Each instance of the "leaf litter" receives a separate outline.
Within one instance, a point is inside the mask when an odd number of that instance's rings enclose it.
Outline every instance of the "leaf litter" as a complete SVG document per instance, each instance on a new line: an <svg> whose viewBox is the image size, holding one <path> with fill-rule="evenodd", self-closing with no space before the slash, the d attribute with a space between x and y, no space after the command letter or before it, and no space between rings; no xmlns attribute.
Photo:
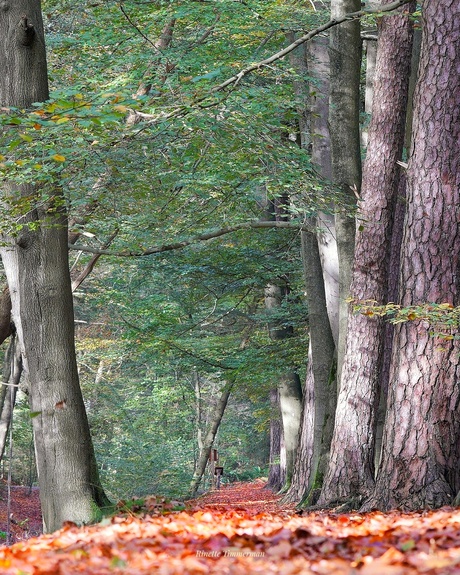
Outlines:
<svg viewBox="0 0 460 575"><path fill-rule="evenodd" d="M0 574L5 575L67 575L81 573L87 575L137 575L216 574L241 575L249 574L312 575L441 575L460 574L460 509L450 508L413 513L381 512L339 514L330 510L299 514L292 505L283 505L280 497L264 487L264 482L259 481L229 485L187 503L185 510L175 511L175 504L156 497L147 498L142 509L135 512L131 509L96 525L81 527L69 524L54 533L18 542L10 547L0 547Z"/></svg>

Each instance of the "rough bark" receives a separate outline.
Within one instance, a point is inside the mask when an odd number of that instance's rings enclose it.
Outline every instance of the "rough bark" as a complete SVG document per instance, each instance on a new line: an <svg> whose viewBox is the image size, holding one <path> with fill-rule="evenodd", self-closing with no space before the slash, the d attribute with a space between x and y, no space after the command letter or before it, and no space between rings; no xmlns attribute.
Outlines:
<svg viewBox="0 0 460 575"><path fill-rule="evenodd" d="M44 525L45 530L51 531L60 527L64 521L87 522L96 519L98 507L108 503L100 484L85 409L79 385L75 355L73 307L67 251L68 234L66 213L59 189L53 189L54 201L42 201L39 188L28 184L18 186L8 182L3 184L4 195L12 202L23 195L40 201L18 222L25 226L17 236L3 239L1 253L11 295L13 319L21 348L24 369L28 377L31 411L37 416L32 419ZM4 2L0 11L0 51L4 55L2 73L0 77L0 105L26 108L36 101L48 99L48 87L45 48L40 4L39 0L21 0L15 3Z"/></svg>
<svg viewBox="0 0 460 575"><path fill-rule="evenodd" d="M399 301L399 280L400 258L401 247L404 228L404 223L406 207L406 176L404 170L400 176L398 191L398 196L396 201L392 231L389 266L388 281L388 289L387 302L395 302ZM393 350L394 326L391 322L386 322L384 328L384 344L380 382L380 397L379 401L375 437L375 473L377 473L380 465L383 434L383 430L386 414L388 390L392 356ZM406 116L406 138L408 124Z"/></svg>
<svg viewBox="0 0 460 575"><path fill-rule="evenodd" d="M426 302L445 302L457 306L460 302L459 270L460 238L458 223L460 199L460 76L458 66L460 58L460 5L457 0L426 0L423 5L423 33L419 77L414 98L413 140L407 175L407 210L405 232L402 245L400 282L401 302L404 306ZM422 319L396 325L387 414L384 431L382 464L378 474L375 492L365 507L416 509L450 504L460 488L460 392L458 384L460 373L459 361L460 345L457 339L439 339L430 335L431 327Z"/></svg>
<svg viewBox="0 0 460 575"><path fill-rule="evenodd" d="M227 384L220 396L213 411L208 429L203 442L203 447L199 455L196 467L190 486L190 492L192 496L196 495L200 483L204 474L215 438L221 422L232 390L233 384Z"/></svg>
<svg viewBox="0 0 460 575"><path fill-rule="evenodd" d="M335 219L335 224L339 262L339 331L338 354L338 371L339 383L345 349L348 308L346 303L351 283L355 236L355 220L351 212L356 202L355 194L359 194L361 181L361 158L359 124L361 49L360 21L350 21L334 27L330 30L330 100L329 117L332 159L332 180L343 192L348 199L349 208L338 209ZM331 0L331 17L336 18L361 9L361 0Z"/></svg>
<svg viewBox="0 0 460 575"><path fill-rule="evenodd" d="M412 41L412 24L405 10L402 15L383 17L380 22L372 116L369 132L369 141L363 175L362 192L359 207L351 296L356 301L371 300L381 304L386 303L393 217L399 182L399 168L397 161L401 159L405 133L405 121ZM329 465L319 504L347 497L368 496L374 486L374 449L376 414L378 404L385 329L383 319L354 313L352 305L349 311L347 330L347 343L342 372Z"/></svg>

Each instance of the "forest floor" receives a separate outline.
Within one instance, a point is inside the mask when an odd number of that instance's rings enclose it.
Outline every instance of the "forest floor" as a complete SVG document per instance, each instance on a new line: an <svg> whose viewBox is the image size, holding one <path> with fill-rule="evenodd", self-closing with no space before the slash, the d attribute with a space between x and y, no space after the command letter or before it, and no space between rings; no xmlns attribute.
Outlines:
<svg viewBox="0 0 460 575"><path fill-rule="evenodd" d="M11 546L0 547L0 575L67 575L81 573L88 575L184 575L220 574L233 575L279 574L336 575L460 575L460 510L451 508L413 513L336 513L332 510L299 513L291 506L282 504L279 496L266 489L262 480L232 484L187 503L185 510L174 510L177 504L154 496L147 498L142 506L119 504L120 513L96 525L79 528L71 524L52 534L21 541ZM24 539L32 534L40 515L37 490L12 489L13 526L28 525L28 531L14 531L15 537ZM0 493L0 529L5 529L4 493Z"/></svg>

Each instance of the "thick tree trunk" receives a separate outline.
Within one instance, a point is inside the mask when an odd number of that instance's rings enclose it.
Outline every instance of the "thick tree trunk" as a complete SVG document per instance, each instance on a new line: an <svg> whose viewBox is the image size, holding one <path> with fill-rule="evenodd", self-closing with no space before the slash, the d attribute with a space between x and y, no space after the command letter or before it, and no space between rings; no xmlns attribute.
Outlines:
<svg viewBox="0 0 460 575"><path fill-rule="evenodd" d="M332 180L344 193L348 200L350 208L336 211L335 225L339 262L339 331L338 354L338 372L339 384L345 349L348 308L346 301L351 285L355 235L355 219L351 212L356 202L356 195L360 193L361 175L361 160L359 122L361 51L360 21L350 21L331 28L330 35L330 68L331 66L329 119L332 159ZM331 18L338 17L358 10L362 7L360 0L331 0Z"/></svg>
<svg viewBox="0 0 460 575"><path fill-rule="evenodd" d="M11 295L13 319L21 348L24 368L30 384L30 402L33 419L34 438L44 525L46 532L60 527L64 521L89 522L96 518L99 507L108 502L100 485L89 428L78 379L74 342L74 321L67 248L68 236L66 215L59 189L53 190L54 202L41 199L38 187L5 183L2 189L11 202L24 196L39 200L20 221L24 226L17 236L3 239L1 253ZM39 0L21 0L0 11L0 51L4 56L2 73L0 77L0 106L26 107L37 101L48 99L48 86L44 37Z"/></svg>
<svg viewBox="0 0 460 575"><path fill-rule="evenodd" d="M379 304L386 304L393 217L399 183L399 169L397 161L401 159L405 133L405 121L412 41L412 26L407 12L399 16L389 16L382 18L380 23L372 115L359 209L351 297L358 301L374 301ZM320 500L322 504L345 497L369 496L374 484L374 446L376 417L379 395L385 329L383 319L352 312L352 306L349 312L347 342L336 414L330 461Z"/></svg>
<svg viewBox="0 0 460 575"><path fill-rule="evenodd" d="M201 449L195 471L190 486L190 491L192 498L196 495L200 483L204 474L215 438L221 422L232 390L233 384L227 384L216 404L216 405L211 417L210 425L203 442L203 448Z"/></svg>
<svg viewBox="0 0 460 575"><path fill-rule="evenodd" d="M32 420L42 508L45 531L56 530L64 521L89 522L97 517L96 508L107 503L99 482L86 413L79 385L74 346L73 321L73 306L67 255L67 231L65 216L47 216L34 209L35 221L40 223L40 228L31 232L26 229L6 247L2 248L2 257L12 295L13 317L22 348L24 366L29 382L30 411L36 416Z"/></svg>
<svg viewBox="0 0 460 575"><path fill-rule="evenodd" d="M401 304L407 306L427 302L447 303L457 306L460 302L459 268L460 238L458 219L460 200L460 76L458 66L460 58L460 4L455 0L426 0L423 5L423 35L419 78L414 99L413 145L407 173L407 210L405 232L401 254ZM433 337L427 321L416 320L396 325L386 424L384 430L382 463L377 479L375 492L365 507L416 509L450 504L460 488L460 390L458 384L460 373L459 361L460 345L457 339L440 339Z"/></svg>

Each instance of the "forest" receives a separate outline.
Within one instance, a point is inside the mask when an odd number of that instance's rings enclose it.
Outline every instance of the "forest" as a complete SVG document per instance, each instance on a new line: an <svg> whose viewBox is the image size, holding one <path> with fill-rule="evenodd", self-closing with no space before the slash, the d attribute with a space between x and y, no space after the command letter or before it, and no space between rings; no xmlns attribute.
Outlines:
<svg viewBox="0 0 460 575"><path fill-rule="evenodd" d="M0 3L0 170L2 184L0 334L4 359L0 404L0 448L2 477L12 483L39 487L44 532L53 532L68 521L79 525L97 522L121 499L156 495L177 499L194 498L212 488L215 452L226 484L262 478L290 507L364 512L415 511L460 505L460 278L458 274L460 246L460 3L456 0L263 0L112 0L77 3L66 0L6 0Z"/></svg>

